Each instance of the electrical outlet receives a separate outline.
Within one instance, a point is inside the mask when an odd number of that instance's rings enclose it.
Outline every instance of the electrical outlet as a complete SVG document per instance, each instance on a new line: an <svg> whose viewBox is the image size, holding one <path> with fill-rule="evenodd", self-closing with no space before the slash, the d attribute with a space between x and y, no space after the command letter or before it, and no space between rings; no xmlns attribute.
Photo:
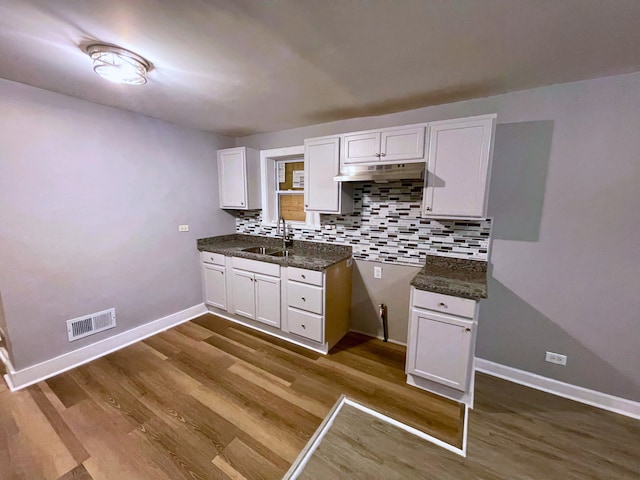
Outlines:
<svg viewBox="0 0 640 480"><path fill-rule="evenodd" d="M380 267L376 266L375 268L374 266L374 278L379 279L383 278L382 277L382 267Z"/></svg>
<svg viewBox="0 0 640 480"><path fill-rule="evenodd" d="M547 351L545 357L545 361L552 363L561 365L566 366L567 362L567 356L565 355L560 354Z"/></svg>
<svg viewBox="0 0 640 480"><path fill-rule="evenodd" d="M189 225L179 225L178 227L178 231L181 232L188 232L189 230Z"/></svg>

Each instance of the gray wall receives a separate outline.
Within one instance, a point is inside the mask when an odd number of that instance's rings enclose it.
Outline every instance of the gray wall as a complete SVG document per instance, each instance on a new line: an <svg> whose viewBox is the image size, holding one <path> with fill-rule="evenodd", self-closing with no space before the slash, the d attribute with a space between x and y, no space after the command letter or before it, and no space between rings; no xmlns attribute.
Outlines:
<svg viewBox="0 0 640 480"><path fill-rule="evenodd" d="M498 118L489 211L494 220L489 299L481 303L477 353L479 357L577 385L640 401L640 293L639 266L640 136L636 130L640 122L640 73L541 88L376 117L349 120L236 139L236 144L259 148L275 148L302 144L304 138L395 125L497 112ZM367 279L355 285L354 303L377 303L379 296L366 287ZM381 281L394 291L409 292L404 275L392 275ZM562 367L543 362L546 349L568 355L568 366ZM372 273L358 261L358 268L364 278ZM391 327L394 332L406 331L406 324ZM393 317L394 323L406 322L405 318ZM364 321L356 315L358 326Z"/></svg>
<svg viewBox="0 0 640 480"><path fill-rule="evenodd" d="M382 323L379 319L379 305L384 303L387 307L388 330L389 340L405 344L407 340L410 292L408 285L412 278L420 271L420 267L415 267L400 265L384 264L376 262L357 260L353 272L353 287L351 313L351 328L356 331L379 337L383 337L383 328ZM374 278L374 266L382 267L382 279Z"/></svg>
<svg viewBox="0 0 640 480"><path fill-rule="evenodd" d="M2 325L11 339L13 367L20 369L203 302L196 238L235 231L235 218L219 209L215 151L233 145L232 139L109 108L0 79L0 196L0 292L6 325ZM65 320L115 306L118 327L68 344ZM178 233L177 224L190 224L189 233Z"/></svg>

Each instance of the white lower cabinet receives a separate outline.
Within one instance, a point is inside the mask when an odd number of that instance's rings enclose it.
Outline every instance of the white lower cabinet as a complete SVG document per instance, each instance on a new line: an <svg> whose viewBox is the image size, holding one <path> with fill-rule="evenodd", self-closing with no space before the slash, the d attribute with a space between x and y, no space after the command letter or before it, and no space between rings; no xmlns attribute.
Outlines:
<svg viewBox="0 0 640 480"><path fill-rule="evenodd" d="M473 325L473 321L458 318L433 312L426 312L414 309L412 313L410 335L412 346L412 354L408 359L409 363L407 368L409 372L422 377L462 391L466 390L469 370L469 359Z"/></svg>
<svg viewBox="0 0 640 480"><path fill-rule="evenodd" d="M227 310L226 276L226 268L223 266L208 264L203 264L204 278L205 300L206 303L215 307Z"/></svg>
<svg viewBox="0 0 640 480"><path fill-rule="evenodd" d="M202 266L202 279L204 300L206 304L223 310L227 310L227 296L225 259L224 255L207 252L201 252Z"/></svg>
<svg viewBox="0 0 640 480"><path fill-rule="evenodd" d="M473 370L477 321L477 301L418 290L412 287L410 316L407 351L406 370L410 384L473 406ZM432 308L424 308L425 305Z"/></svg>
<svg viewBox="0 0 640 480"><path fill-rule="evenodd" d="M318 315L308 312L289 307L287 312L288 316L288 320L289 332L307 338L316 342L323 342L324 318L320 315Z"/></svg>
<svg viewBox="0 0 640 480"><path fill-rule="evenodd" d="M256 320L275 327L280 327L281 323L281 310L280 287L281 279L257 274L255 276L255 290Z"/></svg>
<svg viewBox="0 0 640 480"><path fill-rule="evenodd" d="M235 269L232 270L233 311L235 314L276 327L280 327L280 278L272 276L263 275L247 271Z"/></svg>
<svg viewBox="0 0 640 480"><path fill-rule="evenodd" d="M348 259L320 271L285 266L249 259L202 252L203 286L205 301L211 312L313 349L326 354L349 330L352 272L352 260Z"/></svg>

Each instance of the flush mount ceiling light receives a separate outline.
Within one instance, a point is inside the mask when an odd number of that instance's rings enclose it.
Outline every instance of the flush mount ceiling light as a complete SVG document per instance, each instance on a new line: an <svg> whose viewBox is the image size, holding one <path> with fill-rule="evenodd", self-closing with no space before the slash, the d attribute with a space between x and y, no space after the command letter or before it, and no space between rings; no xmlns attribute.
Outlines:
<svg viewBox="0 0 640 480"><path fill-rule="evenodd" d="M150 68L150 64L145 59L134 53L121 48L107 45L92 45L87 48L87 52L93 61L93 69L97 74L106 79L113 82L131 85L143 85L147 82L146 75Z"/></svg>

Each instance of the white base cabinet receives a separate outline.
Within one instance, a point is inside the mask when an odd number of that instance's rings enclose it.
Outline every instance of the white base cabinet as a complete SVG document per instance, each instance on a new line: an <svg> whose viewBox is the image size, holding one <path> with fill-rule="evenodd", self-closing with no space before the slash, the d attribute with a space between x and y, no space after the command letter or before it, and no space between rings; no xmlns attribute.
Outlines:
<svg viewBox="0 0 640 480"><path fill-rule="evenodd" d="M249 259L202 252L203 291L206 305L212 313L326 354L349 330L352 275L352 259L347 259L322 271L309 270L293 267L281 267L276 264Z"/></svg>
<svg viewBox="0 0 640 480"><path fill-rule="evenodd" d="M411 304L406 365L406 372L408 376L408 383L466 404L473 407L473 383L475 344L477 325L477 301L418 290L412 287L411 294Z"/></svg>
<svg viewBox="0 0 640 480"><path fill-rule="evenodd" d="M206 252L201 252L201 258L203 262L202 267L203 295L205 303L214 307L227 310L227 298L225 257L223 255Z"/></svg>
<svg viewBox="0 0 640 480"><path fill-rule="evenodd" d="M239 258L233 258L232 281L233 313L265 324L279 328L281 323L280 278L280 269L278 265Z"/></svg>

